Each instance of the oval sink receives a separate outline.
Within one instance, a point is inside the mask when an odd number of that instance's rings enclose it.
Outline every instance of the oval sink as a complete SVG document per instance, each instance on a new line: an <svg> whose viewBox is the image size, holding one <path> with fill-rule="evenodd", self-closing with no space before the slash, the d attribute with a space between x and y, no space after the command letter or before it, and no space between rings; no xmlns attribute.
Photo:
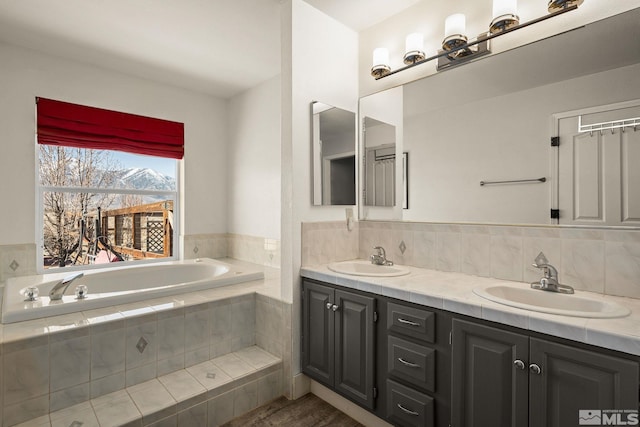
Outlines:
<svg viewBox="0 0 640 427"><path fill-rule="evenodd" d="M387 266L375 265L368 261L360 260L362 261L346 261L333 263L328 265L329 270L336 272L349 275L362 276L385 277L390 277L406 275L410 273L410 271L404 268L397 266Z"/></svg>
<svg viewBox="0 0 640 427"><path fill-rule="evenodd" d="M523 309L553 314L578 317L597 318L609 318L624 317L630 314L630 310L614 302L588 298L581 296L564 294L527 288L523 288L501 285L472 289L475 294L486 299L502 304Z"/></svg>

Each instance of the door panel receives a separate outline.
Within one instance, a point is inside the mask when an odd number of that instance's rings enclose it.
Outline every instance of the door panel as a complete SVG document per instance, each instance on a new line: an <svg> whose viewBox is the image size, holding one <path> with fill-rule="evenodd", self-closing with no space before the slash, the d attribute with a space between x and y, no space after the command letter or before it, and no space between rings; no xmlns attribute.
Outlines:
<svg viewBox="0 0 640 427"><path fill-rule="evenodd" d="M523 335L455 319L453 323L452 374L452 425L459 427L502 427L526 427L528 422L527 416L528 408L528 370L516 368L514 360L520 360L527 366L528 354L528 337Z"/></svg>
<svg viewBox="0 0 640 427"><path fill-rule="evenodd" d="M374 404L373 394L374 382L374 330L373 315L375 308L375 298L335 290L335 303L338 307L335 313L336 342L335 347L335 388L366 407L373 408Z"/></svg>
<svg viewBox="0 0 640 427"><path fill-rule="evenodd" d="M539 339L531 338L530 343L531 355L530 360L542 368L539 375L532 373L530 377L530 427L570 427L579 425L578 415L580 410L638 409L638 364L628 360L601 354Z"/></svg>
<svg viewBox="0 0 640 427"><path fill-rule="evenodd" d="M560 138L558 157L558 204L561 224L592 225L640 225L640 170L636 167L640 162L640 132L630 128L578 133L578 116L559 120L558 134ZM640 107L631 107L583 115L582 124L591 124L636 117L640 117Z"/></svg>
<svg viewBox="0 0 640 427"><path fill-rule="evenodd" d="M622 222L634 225L640 224L640 195L640 169L638 166L640 163L640 131L634 131L628 130L621 134L622 142L622 151L621 155L622 163L621 173L622 191Z"/></svg>
<svg viewBox="0 0 640 427"><path fill-rule="evenodd" d="M327 303L332 303L334 299L333 295L334 291L332 288L315 283L305 281L303 289L304 293L304 306L302 312L306 314L303 318L303 342L302 369L304 373L322 383L329 386L333 386L334 370L334 318L333 311L327 308Z"/></svg>

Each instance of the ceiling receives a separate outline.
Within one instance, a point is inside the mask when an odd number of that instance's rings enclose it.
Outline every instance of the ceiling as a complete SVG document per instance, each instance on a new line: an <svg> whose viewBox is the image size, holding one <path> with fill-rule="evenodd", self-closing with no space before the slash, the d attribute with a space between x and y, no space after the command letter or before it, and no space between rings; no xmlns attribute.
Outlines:
<svg viewBox="0 0 640 427"><path fill-rule="evenodd" d="M161 82L178 86L224 98L230 97L280 73L280 0L68 0L0 0L0 42L11 44ZM364 29L422 0L305 0L310 4L357 31Z"/></svg>

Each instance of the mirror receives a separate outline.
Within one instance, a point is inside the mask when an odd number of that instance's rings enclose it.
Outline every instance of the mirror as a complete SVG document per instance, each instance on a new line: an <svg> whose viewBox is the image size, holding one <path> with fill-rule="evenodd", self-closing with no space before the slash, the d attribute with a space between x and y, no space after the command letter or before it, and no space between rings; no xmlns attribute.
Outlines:
<svg viewBox="0 0 640 427"><path fill-rule="evenodd" d="M636 9L512 50L480 59L401 86L363 97L360 104L360 117L401 114L399 121L379 120L396 125L396 159L406 152L410 154L412 165L408 172L410 206L394 218L412 221L497 223L502 224L551 224L550 209L560 207L562 225L563 195L558 193L558 188L565 188L558 183L558 150L550 145L550 137L558 135L558 126L554 118L560 113L627 102L640 99L640 9ZM378 210L361 210L362 219L387 219ZM386 101L399 90L400 105ZM481 182L512 181L523 181L481 186ZM371 115L372 104L381 110Z"/></svg>
<svg viewBox="0 0 640 427"><path fill-rule="evenodd" d="M313 205L356 205L356 158L355 154L356 134L355 135L356 125L355 113L348 111L320 102L312 102L312 172L313 182L312 201Z"/></svg>
<svg viewBox="0 0 640 427"><path fill-rule="evenodd" d="M364 117L363 121L364 171L365 190L363 195L365 206L395 206L396 145L395 140L395 126L369 117Z"/></svg>
<svg viewBox="0 0 640 427"><path fill-rule="evenodd" d="M403 170L402 163L398 160L402 158L403 122L403 87L397 87L361 99L359 107L361 124L360 129L360 151L364 156L364 166L360 173L360 180L362 187L363 202L360 209L360 218L367 218L371 212L377 212L376 218L393 219L400 219L403 201Z"/></svg>

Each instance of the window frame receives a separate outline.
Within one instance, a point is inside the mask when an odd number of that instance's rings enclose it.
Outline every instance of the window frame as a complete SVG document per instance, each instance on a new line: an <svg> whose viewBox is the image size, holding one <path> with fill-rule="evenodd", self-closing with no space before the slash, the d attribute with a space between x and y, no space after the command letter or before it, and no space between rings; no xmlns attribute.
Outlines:
<svg viewBox="0 0 640 427"><path fill-rule="evenodd" d="M133 267L143 265L179 260L180 248L180 239L179 241L181 223L180 218L180 187L180 172L182 167L183 159L169 159L175 161L175 190L148 190L88 187L69 187L45 186L41 185L39 164L40 158L40 151L37 136L34 140L35 154L34 163L35 167L36 223L35 229L36 233L36 274L50 274L75 271ZM63 268L57 268L45 269L44 264L44 205L43 201L44 193L48 191L70 193L130 194L135 195L169 196L174 199L173 220L174 224L172 232L173 246L172 256L164 258L139 260L99 264L70 265ZM116 152L118 150L99 150Z"/></svg>

